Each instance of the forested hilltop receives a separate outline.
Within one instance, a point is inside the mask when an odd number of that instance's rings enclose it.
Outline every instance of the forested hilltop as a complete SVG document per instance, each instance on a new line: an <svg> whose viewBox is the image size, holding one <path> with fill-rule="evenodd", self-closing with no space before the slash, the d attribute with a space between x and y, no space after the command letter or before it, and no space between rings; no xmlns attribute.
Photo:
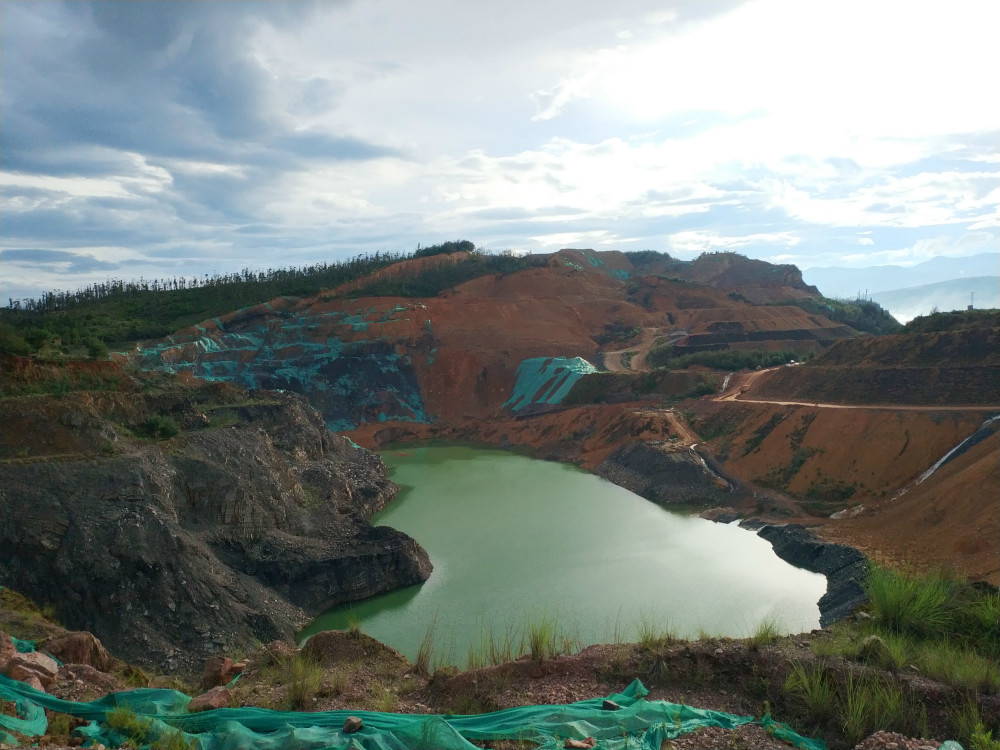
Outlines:
<svg viewBox="0 0 1000 750"><path fill-rule="evenodd" d="M247 269L223 275L128 281L113 278L75 291L50 291L35 299L12 299L0 311L0 351L22 355L101 359L107 357L109 349L126 348L136 341L160 338L211 318L282 297L300 298L323 294L325 298L348 297L433 297L464 282L487 275L504 275L545 266L553 256L549 254L520 255L510 251L487 252L465 239L417 248L414 253L384 252L306 266L260 270ZM896 331L900 325L876 303L865 300L839 301L817 295L767 304L790 304L869 333L882 334ZM638 274L716 286L711 280L696 281L706 269L732 257L748 265L749 260L726 253L707 253L692 261L681 261L655 251L625 252ZM442 255L451 256L448 262L405 264ZM772 272L785 268L752 261ZM730 293L734 299L744 299L735 291Z"/></svg>
<svg viewBox="0 0 1000 750"><path fill-rule="evenodd" d="M48 292L36 299L10 299L6 308L0 309L0 350L18 354L67 354L102 358L109 348L143 339L158 338L217 315L284 296L297 297L309 296L361 279L405 259L464 252L470 256L458 268L442 269L441 274L426 273L419 287L410 291L399 281L381 284L382 288L354 292L353 296L388 294L411 296L433 292L484 273L516 270L524 263L509 253L490 255L478 250L467 239L419 248L415 253L381 252L328 263L255 271L247 269L224 275L129 281L113 279L77 290Z"/></svg>

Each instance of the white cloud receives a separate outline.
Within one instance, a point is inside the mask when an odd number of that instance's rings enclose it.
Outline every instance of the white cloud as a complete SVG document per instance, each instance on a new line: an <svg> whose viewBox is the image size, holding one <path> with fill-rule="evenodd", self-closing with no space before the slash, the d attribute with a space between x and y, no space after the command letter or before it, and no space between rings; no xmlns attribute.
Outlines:
<svg viewBox="0 0 1000 750"><path fill-rule="evenodd" d="M297 263L328 257L329 248L407 247L444 237L501 238L504 245L540 250L563 244L652 247L685 254L725 248L806 265L891 258L911 263L933 252L964 254L963 234L981 235L1000 226L999 98L986 93L987 72L995 68L993 32L1000 24L1000 3L955 0L946 10L927 2L759 0L716 4L647 0L618 4L595 0L566 3L373 0L369 2L290 6L299 23L276 23L251 4L220 4L212 11L240 22L241 44L214 57L187 59L193 31L164 50L144 82L181 120L191 114L189 102L178 99L169 64L183 62L196 83L207 61L261 74L245 92L216 91L223 115L250 113L261 130L229 137L209 130L173 149L172 130L137 106L80 108L44 74L31 86L31 51L66 37L53 54L56 71L72 71L73 91L110 103L108 88L76 53L77 26L56 27L65 7L22 4L5 21L5 41L23 39L23 61L5 45L4 104L19 81L40 106L5 106L5 113L52 112L30 128L5 115L5 147L46 129L78 136L80 142L42 141L47 169L1 173L6 247L128 246L135 261L171 252L200 254L224 270L234 263L273 262L274 250L237 229L256 220L268 226L263 234L297 249L281 256ZM330 160L295 151L289 159L267 139L277 133L359 141L353 154ZM114 128L125 113L129 128Z"/></svg>

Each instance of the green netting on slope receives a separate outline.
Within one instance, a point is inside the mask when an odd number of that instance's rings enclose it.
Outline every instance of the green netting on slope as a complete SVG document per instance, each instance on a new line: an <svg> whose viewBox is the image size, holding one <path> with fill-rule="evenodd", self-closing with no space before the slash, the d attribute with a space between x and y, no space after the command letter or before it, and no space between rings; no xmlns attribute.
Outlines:
<svg viewBox="0 0 1000 750"><path fill-rule="evenodd" d="M517 370L515 384L511 397L504 405L517 411L532 403L559 404L570 391L575 383L586 374L597 372L596 368L583 358L541 357L522 360Z"/></svg>
<svg viewBox="0 0 1000 750"><path fill-rule="evenodd" d="M184 713L190 698L176 691L145 689L111 694L92 703L70 703L36 691L22 683L0 676L0 698L16 701L24 719L0 716L0 726L35 737L45 733L44 712L39 722L37 713L43 708L91 720L91 726L76 730L91 743L119 746L123 738L102 724L107 712L121 705L152 721L146 745L171 732L182 731L193 747L202 750L276 750L293 747L302 750L338 749L391 750L471 750L479 740L527 740L546 750L561 748L566 738L596 737L597 747L612 750L639 748L658 750L663 741L705 727L735 728L753 722L753 718L644 699L648 692L637 679L624 692L610 697L622 707L616 711L603 710L601 698L565 705L526 706L480 715L458 716L406 715L363 711L285 712L254 708L222 709L194 714ZM826 750L823 741L805 739L765 717L762 725L804 750ZM361 717L365 726L360 732L348 735L341 730L348 715Z"/></svg>
<svg viewBox="0 0 1000 750"><path fill-rule="evenodd" d="M11 636L11 639L16 649L20 653L30 653L35 651L36 642L31 640L24 640Z"/></svg>

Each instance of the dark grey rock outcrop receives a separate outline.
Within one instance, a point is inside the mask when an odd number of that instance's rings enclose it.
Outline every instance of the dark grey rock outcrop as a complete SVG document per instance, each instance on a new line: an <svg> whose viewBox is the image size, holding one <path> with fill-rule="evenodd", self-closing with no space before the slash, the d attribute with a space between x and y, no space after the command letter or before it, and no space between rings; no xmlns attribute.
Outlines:
<svg viewBox="0 0 1000 750"><path fill-rule="evenodd" d="M849 615L855 608L868 601L862 586L868 566L868 559L856 549L840 544L824 542L799 524L765 525L758 530L757 534L770 542L779 557L794 566L822 574L827 578L827 591L819 602L821 626L826 626Z"/></svg>
<svg viewBox="0 0 1000 750"><path fill-rule="evenodd" d="M311 616L330 606L424 581L432 569L426 553L413 539L392 529L371 527L367 519L397 492L379 457L328 431L318 414L292 395L275 393L227 408L227 426L213 426L188 400L181 400L172 413L185 430L170 440L119 440L112 450L83 456L0 463L0 582L43 604L52 605L64 625L94 633L115 653L128 660L172 668L194 668L208 655L251 640L289 639ZM81 429L100 426L110 412L90 397L73 395L59 402L38 402L39 425L61 413L81 413ZM124 433L123 426L107 423L103 433Z"/></svg>
<svg viewBox="0 0 1000 750"><path fill-rule="evenodd" d="M691 450L671 450L669 446L643 442L635 442L622 445L594 469L594 473L657 504L666 505L676 504L714 506L725 504L730 498L730 486L727 481L715 474Z"/></svg>

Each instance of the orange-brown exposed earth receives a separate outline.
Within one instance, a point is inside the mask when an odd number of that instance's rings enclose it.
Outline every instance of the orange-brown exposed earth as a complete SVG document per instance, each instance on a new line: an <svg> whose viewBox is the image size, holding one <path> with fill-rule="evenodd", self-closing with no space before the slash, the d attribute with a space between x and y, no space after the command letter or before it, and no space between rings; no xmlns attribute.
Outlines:
<svg viewBox="0 0 1000 750"><path fill-rule="evenodd" d="M481 276L426 298L348 296L375 281L402 278L467 259L463 253L406 260L342 288L307 299L286 299L204 323L187 344L164 353L163 362L196 359L227 331L259 318L266 331L277 318L311 320L302 348L333 339L349 344L387 347L407 364L423 411L413 417L388 412L395 386L361 382L354 387L374 390L374 402L350 436L364 446L432 438L525 447L537 456L573 462L593 470L628 445L652 445L657 455L687 460L723 475L733 488L725 502L741 509L809 522L825 536L850 541L873 555L905 560L915 565L952 564L973 576L997 578L997 564L989 542L1000 537L995 521L998 493L995 435L915 489L899 495L948 450L976 431L1000 400L1000 342L996 328L873 338L793 304L816 293L792 266L774 266L728 253L708 254L689 264L662 255L563 250L525 271ZM691 372L673 382L649 371L647 355L653 347L670 344L685 352L731 349L822 353L805 365L734 374ZM524 359L580 356L625 379L613 381L580 380L563 405L547 405L515 413L506 408ZM698 386L722 386L726 394L683 400ZM257 356L251 351L239 351L235 358Z"/></svg>

